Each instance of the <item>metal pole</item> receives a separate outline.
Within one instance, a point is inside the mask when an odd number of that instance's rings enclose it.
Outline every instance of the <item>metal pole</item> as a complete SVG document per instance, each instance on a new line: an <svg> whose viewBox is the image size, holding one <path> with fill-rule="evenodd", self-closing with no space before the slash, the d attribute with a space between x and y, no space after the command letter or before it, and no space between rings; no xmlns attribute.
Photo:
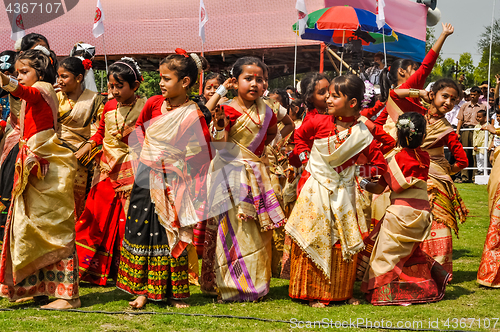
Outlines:
<svg viewBox="0 0 500 332"><path fill-rule="evenodd" d="M298 41L298 34L296 29L295 31L295 48L294 65L293 82L294 90L296 90L296 76L297 58L297 53L298 45L297 47ZM298 19L296 27L298 27L300 19L298 15Z"/></svg>
<svg viewBox="0 0 500 332"><path fill-rule="evenodd" d="M490 79L491 71L492 53L493 33L495 13L495 6L496 0L493 0L492 21L490 31L490 45L489 54L488 77L488 83L487 102L486 115L487 123L489 123L489 98L490 92L489 94ZM485 138L484 145L485 143L484 156L484 169L483 173L484 175L488 175L487 165L488 165L487 149L488 145L489 137L489 133L486 129L485 132Z"/></svg>
<svg viewBox="0 0 500 332"><path fill-rule="evenodd" d="M103 42L103 47L105 59L106 74L108 74L108 70L107 55L105 45L105 35L104 33L102 34L103 40L102 38Z"/></svg>

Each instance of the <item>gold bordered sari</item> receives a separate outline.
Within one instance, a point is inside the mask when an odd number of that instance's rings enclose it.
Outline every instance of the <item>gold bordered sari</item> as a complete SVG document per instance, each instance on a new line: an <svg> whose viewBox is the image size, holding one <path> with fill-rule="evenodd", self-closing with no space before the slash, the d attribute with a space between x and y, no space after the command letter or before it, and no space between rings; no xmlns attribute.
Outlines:
<svg viewBox="0 0 500 332"><path fill-rule="evenodd" d="M448 134L454 130L446 119L443 118L427 126L427 134L421 147L425 151L429 153L431 160L429 171L428 188L429 201L433 218L432 230L428 237L421 245L422 250L439 262L451 275L453 271L452 262L452 229L458 238L458 223L464 223L469 212L451 178L451 166L444 156L444 147L435 147L435 144Z"/></svg>
<svg viewBox="0 0 500 332"><path fill-rule="evenodd" d="M241 115L231 128L225 150L219 150L210 167L211 177L209 188L209 217L214 217L218 229L216 249L215 273L218 290L223 300L234 301L254 301L268 293L271 275L271 248L272 230L281 226L285 221L285 217L274 192L272 180L269 175L267 158L256 156L254 152L265 138L272 116L272 110L259 98L248 112L254 114L256 108L263 125L260 129L247 115Z"/></svg>
<svg viewBox="0 0 500 332"><path fill-rule="evenodd" d="M29 276L31 285L35 286L30 295L48 294L64 298L78 297L78 290L74 288L75 276L69 282L72 287L65 288L62 279L59 291L55 294L55 290L40 286L44 277L38 275L38 270L46 268L50 270L54 263L63 265L61 271L66 269L66 259L70 256L71 266L70 273L73 266L73 254L75 250L74 206L73 183L76 165L76 159L71 150L62 146L53 128L35 134L26 141L21 140L19 153L16 162L12 200L6 230L5 241L3 245L0 279L2 283L2 295L14 299L26 296L20 284ZM33 86L39 90L53 112L54 126L57 127L57 98L51 84L37 81ZM23 135L25 104L24 100L20 112L20 120L21 138Z"/></svg>
<svg viewBox="0 0 500 332"><path fill-rule="evenodd" d="M68 98L66 94L58 91L57 96L59 103L59 115L58 119L59 125L59 130L58 135L64 146L69 148L74 152L85 142L90 138L91 134L90 126L91 122L98 110L98 108L93 107L97 95L95 92L85 89L76 102ZM78 163L78 168L75 177L74 189L75 203L75 209L76 217L79 218L85 206L86 192L86 188L88 176L88 168Z"/></svg>
<svg viewBox="0 0 500 332"><path fill-rule="evenodd" d="M335 168L342 165L351 158L358 154L372 142L373 138L368 129L363 123L359 123L352 127L351 135L337 148L329 155L328 140L334 141L334 137L315 139L306 169L311 175L304 185L298 198L295 206L286 225L285 229L292 239L292 255L289 293L291 297L307 300L338 301L352 297L352 290L354 285L357 253L364 248L363 238L360 230L363 225L358 223L358 211L356 207L356 195L355 166L348 167L337 174ZM304 267L304 254L323 275L315 275L314 285L305 285L302 279L306 280L310 277L309 269ZM347 130L340 133L341 138L347 134ZM340 249L333 247L340 241ZM318 288L313 290L310 286Z"/></svg>
<svg viewBox="0 0 500 332"><path fill-rule="evenodd" d="M382 221L366 240L367 246L374 246L369 262L369 266L365 273L361 290L367 294L367 298L373 305L407 305L413 303L422 303L439 301L443 298L446 284L450 275L436 262L421 251L419 246L427 237L431 231L432 224L427 191L427 183L421 179L410 177L405 177L394 156L388 160L389 172L386 178L389 186L392 190L390 194L391 204L387 209ZM373 237L377 238L373 244Z"/></svg>
<svg viewBox="0 0 500 332"><path fill-rule="evenodd" d="M147 98L139 98L132 107L126 106L111 110L104 114L104 123L105 123L102 154L95 168L92 187L88 194L85 209L76 224L77 238L76 242L80 265L80 279L104 286L110 276L114 276L116 269L112 270L114 260L119 259L119 249L123 236L126 216L130 199L130 193L133 186L138 157L133 146L137 141L131 134L135 129L135 123L146 102ZM115 137L114 133L123 127L123 137L128 136L128 144L122 140Z"/></svg>
<svg viewBox="0 0 500 332"><path fill-rule="evenodd" d="M490 222L484 246L482 257L477 276L477 282L484 286L498 288L500 287L500 240L498 242L500 230L500 147L497 147L494 152L494 163L491 172L488 184L488 196L489 200L488 204L489 208Z"/></svg>

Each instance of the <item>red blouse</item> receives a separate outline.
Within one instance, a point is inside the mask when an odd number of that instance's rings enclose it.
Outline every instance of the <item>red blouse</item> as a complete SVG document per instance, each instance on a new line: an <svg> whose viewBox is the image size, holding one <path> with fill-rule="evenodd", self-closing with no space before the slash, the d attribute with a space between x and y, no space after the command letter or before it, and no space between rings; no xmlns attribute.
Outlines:
<svg viewBox="0 0 500 332"><path fill-rule="evenodd" d="M53 114L52 110L38 89L34 87L30 87L19 84L15 91L11 92L13 96L20 98L26 101L26 105L24 123L24 132L23 139L27 140L35 134L42 131L50 129L54 127Z"/></svg>
<svg viewBox="0 0 500 332"><path fill-rule="evenodd" d="M295 153L298 155L305 151L310 152L315 139L321 139L332 135L334 117L329 115L318 115L308 121L303 123L296 131L295 142ZM360 166L360 174L367 176L381 175L387 171L387 163L378 147L377 141L373 139L372 143L359 153L348 160L343 165L336 167L336 171L339 173L344 169L354 165L358 159L367 160L368 162ZM306 159L303 163L307 163Z"/></svg>
<svg viewBox="0 0 500 332"><path fill-rule="evenodd" d="M234 108L230 106L226 105L222 106L226 116L229 117L230 122L228 128L227 126L226 130L229 131L231 127L235 124L237 120L242 114ZM255 155L260 156L262 155L265 146L265 142L267 138L267 132L263 137L262 141L255 151L252 151ZM272 128L277 126L277 118L273 111L272 113L272 117L269 124L268 129Z"/></svg>
<svg viewBox="0 0 500 332"><path fill-rule="evenodd" d="M396 147L397 143L395 139L391 135L387 134L381 125L375 125L373 121L369 120L366 120L365 124L379 144L379 148L384 155L389 152Z"/></svg>
<svg viewBox="0 0 500 332"><path fill-rule="evenodd" d="M385 107L385 102L381 102L380 100L377 100L374 106L375 107L367 108L366 108L360 111L360 113L361 115L366 117L369 119L376 115L380 111Z"/></svg>
<svg viewBox="0 0 500 332"><path fill-rule="evenodd" d="M431 49L427 54L420 67L416 70L414 74L409 77L408 80L399 87L401 89L408 89L410 88L423 89L426 79L431 72L439 55ZM395 92L391 89L390 94L396 104L404 113L411 112L416 112L421 114L425 114L425 110L420 103L419 98L399 98ZM387 109L384 109L374 122L379 125L385 125L388 115Z"/></svg>

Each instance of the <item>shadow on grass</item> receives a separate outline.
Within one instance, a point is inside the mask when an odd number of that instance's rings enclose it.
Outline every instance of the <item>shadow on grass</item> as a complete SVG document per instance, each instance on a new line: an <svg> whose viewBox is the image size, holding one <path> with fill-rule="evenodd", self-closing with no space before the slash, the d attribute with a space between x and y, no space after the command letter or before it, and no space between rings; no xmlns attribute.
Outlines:
<svg viewBox="0 0 500 332"><path fill-rule="evenodd" d="M453 272L453 279L450 283L454 286L463 282L474 281L476 280L477 276L477 271L469 271L459 270Z"/></svg>
<svg viewBox="0 0 500 332"><path fill-rule="evenodd" d="M476 255L472 254L472 251L468 249L455 249L455 248L453 249L452 258L454 260L456 260L462 257L476 257Z"/></svg>
<svg viewBox="0 0 500 332"><path fill-rule="evenodd" d="M458 299L459 297L471 294L475 292L471 290L458 285L454 285L453 287L447 287L446 291L445 292L444 301L450 301Z"/></svg>
<svg viewBox="0 0 500 332"><path fill-rule="evenodd" d="M80 297L82 304L86 307L90 307L96 305L100 305L112 302L124 300L125 301L130 301L135 297L127 293L116 288L108 290L110 291L90 293L82 295ZM100 286L95 286L98 287ZM94 287L89 287L92 288Z"/></svg>

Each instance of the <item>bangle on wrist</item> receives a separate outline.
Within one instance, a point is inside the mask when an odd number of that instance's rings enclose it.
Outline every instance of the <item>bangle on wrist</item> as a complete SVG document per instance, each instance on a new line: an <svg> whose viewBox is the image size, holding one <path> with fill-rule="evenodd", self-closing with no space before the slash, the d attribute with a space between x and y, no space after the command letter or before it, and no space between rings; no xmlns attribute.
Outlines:
<svg viewBox="0 0 500 332"><path fill-rule="evenodd" d="M91 146L91 148L94 148L96 145L95 141L91 140L89 140L85 143L89 143Z"/></svg>
<svg viewBox="0 0 500 332"><path fill-rule="evenodd" d="M218 130L214 131L213 135L211 136L216 140L220 140L224 138L225 136L225 134L226 130L224 129L220 130Z"/></svg>
<svg viewBox="0 0 500 332"><path fill-rule="evenodd" d="M300 153L299 156L300 161L303 163L309 159L309 153L308 151L304 151Z"/></svg>
<svg viewBox="0 0 500 332"><path fill-rule="evenodd" d="M409 90L409 97L412 98L418 98L420 95L420 90L411 88Z"/></svg>
<svg viewBox="0 0 500 332"><path fill-rule="evenodd" d="M11 92L17 89L18 85L18 81L14 78L13 77L9 77L9 83L1 86L2 89L8 92Z"/></svg>
<svg viewBox="0 0 500 332"><path fill-rule="evenodd" d="M365 178L363 179L359 182L360 187L365 190L366 190L366 187L368 183L371 183L371 181Z"/></svg>
<svg viewBox="0 0 500 332"><path fill-rule="evenodd" d="M223 97L227 94L228 90L224 87L225 86L221 84L217 89L215 92L216 93L220 95L222 97Z"/></svg>

